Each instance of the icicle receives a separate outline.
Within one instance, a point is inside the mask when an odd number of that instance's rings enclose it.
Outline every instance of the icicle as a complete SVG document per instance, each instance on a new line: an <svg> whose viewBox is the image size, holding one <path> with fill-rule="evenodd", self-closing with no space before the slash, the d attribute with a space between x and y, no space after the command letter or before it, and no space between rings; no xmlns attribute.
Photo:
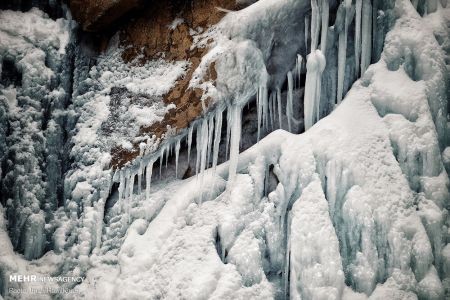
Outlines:
<svg viewBox="0 0 450 300"><path fill-rule="evenodd" d="M309 51L308 45L309 33L309 25L310 19L309 21L309 16L306 16L305 19L305 49L307 54Z"/></svg>
<svg viewBox="0 0 450 300"><path fill-rule="evenodd" d="M316 50L308 55L307 60L307 71L305 87L304 100L304 110L305 130L308 130L319 118L320 109L321 75L325 67L325 58L320 50Z"/></svg>
<svg viewBox="0 0 450 300"><path fill-rule="evenodd" d="M212 164L214 171L217 165L219 149L221 137L222 123L222 118L223 110L219 109L216 112L216 121L215 130L214 141L213 156L213 160Z"/></svg>
<svg viewBox="0 0 450 300"><path fill-rule="evenodd" d="M339 35L338 63L338 81L337 102L339 105L342 100L343 96L344 83L345 75L346 62L347 48L347 42L348 30L350 19L351 0L346 0L342 4L345 8L345 21L343 31Z"/></svg>
<svg viewBox="0 0 450 300"><path fill-rule="evenodd" d="M355 11L356 9L355 30L355 40L354 44L355 60L355 74L358 79L359 75L360 62L361 42L361 22L362 4L362 0L356 0L356 4Z"/></svg>
<svg viewBox="0 0 450 300"><path fill-rule="evenodd" d="M269 118L271 126L271 131L275 130L274 129L275 113L276 109L275 111L276 94L273 92L271 92L269 100Z"/></svg>
<svg viewBox="0 0 450 300"><path fill-rule="evenodd" d="M229 111L229 106L227 109L227 121L226 138L226 142L225 147L226 151L225 155L225 159L228 159L229 149L231 129L231 124L230 117L231 113ZM260 124L258 121L258 128L260 128ZM258 134L258 141L259 139L259 132ZM260 110L257 111L260 112ZM260 100L259 102L261 102Z"/></svg>
<svg viewBox="0 0 450 300"><path fill-rule="evenodd" d="M325 57L326 56L327 38L329 22L329 0L323 0L321 1L322 13L322 21L321 40L321 50Z"/></svg>
<svg viewBox="0 0 450 300"><path fill-rule="evenodd" d="M369 64L370 64L374 55L376 55L377 49L376 50L378 34L377 33L378 11L379 0L372 0L372 36L371 34L372 42L372 46L371 55L369 60ZM431 0L434 1L438 1L436 0ZM429 3L430 0L428 0Z"/></svg>
<svg viewBox="0 0 450 300"><path fill-rule="evenodd" d="M201 156L201 145L202 131L202 127L200 124L197 126L196 137L196 175L199 173L200 164Z"/></svg>
<svg viewBox="0 0 450 300"><path fill-rule="evenodd" d="M187 139L188 147L188 156L187 161L189 166L190 158L192 142L193 130L193 125L191 125L188 130L188 135Z"/></svg>
<svg viewBox="0 0 450 300"><path fill-rule="evenodd" d="M119 192L118 200L118 204L122 205L121 204L123 199L123 197L125 186L125 178L123 170L120 170L119 177L119 181L118 194Z"/></svg>
<svg viewBox="0 0 450 300"><path fill-rule="evenodd" d="M268 130L268 114L269 116L268 109L268 94L267 87L263 86L265 87L262 87L262 92L263 110L263 126L265 129L267 133Z"/></svg>
<svg viewBox="0 0 450 300"><path fill-rule="evenodd" d="M206 167L208 167L210 163L211 157L212 148L212 144L214 128L214 116L212 116L209 118L209 122L208 127L209 125L208 132L207 150L207 154Z"/></svg>
<svg viewBox="0 0 450 300"><path fill-rule="evenodd" d="M273 94L270 94L268 100L268 123L269 121L268 127L269 127L271 123L272 129L273 131L273 127L272 110L272 100Z"/></svg>
<svg viewBox="0 0 450 300"><path fill-rule="evenodd" d="M166 150L166 158L165 162L166 160L165 166L166 172L167 170L168 162L171 150L171 145L170 143L165 147L167 147Z"/></svg>
<svg viewBox="0 0 450 300"><path fill-rule="evenodd" d="M287 214L287 218L286 239L286 248L285 252L284 269L283 275L284 283L284 291L285 299L287 299L290 297L287 297L289 288L289 276L290 263L291 241L291 229L292 219L291 212L290 210ZM291 284L295 284L297 283L293 280Z"/></svg>
<svg viewBox="0 0 450 300"><path fill-rule="evenodd" d="M291 72L290 70L287 74L288 82L288 92L287 96L286 113L287 118L288 122L288 128L289 132L292 132L292 128L291 123L292 125L293 111L293 77Z"/></svg>
<svg viewBox="0 0 450 300"><path fill-rule="evenodd" d="M317 49L318 44L319 26L320 22L319 17L320 19L319 9L318 5L317 0L311 0L311 10L312 8L311 15L311 52Z"/></svg>
<svg viewBox="0 0 450 300"><path fill-rule="evenodd" d="M160 156L159 161L160 163L159 174L160 180L162 177L162 168L164 159L164 155L165 149L166 148L162 147Z"/></svg>
<svg viewBox="0 0 450 300"><path fill-rule="evenodd" d="M129 198L128 203L131 203L133 199L134 189L134 185L135 175L136 175L135 173L131 173L130 175L130 179L129 194Z"/></svg>
<svg viewBox="0 0 450 300"><path fill-rule="evenodd" d="M362 38L361 45L362 43L361 56L361 75L363 75L368 67L370 63L371 57L371 51L372 31L371 27L372 21L371 22L372 16L372 6L370 0L363 0L362 5Z"/></svg>
<svg viewBox="0 0 450 300"><path fill-rule="evenodd" d="M141 157L139 157L139 169L137 174L138 176L138 195L142 194L141 193L142 187L142 176L143 172L144 164Z"/></svg>
<svg viewBox="0 0 450 300"><path fill-rule="evenodd" d="M230 151L229 168L229 172L228 185L231 186L235 178L237 170L238 165L239 151L239 146L241 135L241 107L237 105L233 105L229 108L229 112L232 125L231 126L231 136Z"/></svg>
<svg viewBox="0 0 450 300"><path fill-rule="evenodd" d="M176 167L175 174L176 172L175 177L176 178L178 178L178 162L179 158L180 144L180 140L179 138L176 142L175 149L175 163Z"/></svg>
<svg viewBox="0 0 450 300"><path fill-rule="evenodd" d="M152 160L151 159L146 168L146 201L149 201L150 197L150 192L151 180L153 167L154 161Z"/></svg>
<svg viewBox="0 0 450 300"><path fill-rule="evenodd" d="M123 212L128 213L127 209L128 207L127 205L129 200L129 196L130 192L129 193L130 187L130 173L129 169L126 169L125 174L125 185L124 196L124 200L122 203L122 211L125 211Z"/></svg>
<svg viewBox="0 0 450 300"><path fill-rule="evenodd" d="M127 209L128 219L128 223L131 223L131 207L133 199L134 182L136 173L132 173L130 179L129 198L127 202Z"/></svg>
<svg viewBox="0 0 450 300"><path fill-rule="evenodd" d="M257 133L257 140L259 143L261 132L261 128L262 110L262 87L259 87L258 89L256 99L257 97L257 115L258 121L257 128L258 126ZM228 129L227 131L227 141L228 139ZM228 148L228 143L227 146Z"/></svg>
<svg viewBox="0 0 450 300"><path fill-rule="evenodd" d="M200 144L196 144L198 148L200 145L200 173L204 172L206 168L207 153L208 147L208 139L209 135L208 124L208 120L205 118L202 123L201 129L201 133Z"/></svg>
<svg viewBox="0 0 450 300"><path fill-rule="evenodd" d="M297 58L296 63L298 78L298 86L301 87L301 73L303 61L303 57L299 54L297 54Z"/></svg>
<svg viewBox="0 0 450 300"><path fill-rule="evenodd" d="M279 128L282 129L282 109L281 96L281 92L280 88L277 88L276 97L277 97L276 101L277 101L278 114L279 124Z"/></svg>

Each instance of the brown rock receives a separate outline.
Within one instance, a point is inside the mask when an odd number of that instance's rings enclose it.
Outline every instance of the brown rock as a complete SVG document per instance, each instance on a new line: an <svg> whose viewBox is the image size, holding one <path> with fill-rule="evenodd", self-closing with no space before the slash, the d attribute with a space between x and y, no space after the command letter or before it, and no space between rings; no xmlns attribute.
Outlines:
<svg viewBox="0 0 450 300"><path fill-rule="evenodd" d="M182 60L189 60L191 64L185 76L177 81L175 85L163 98L166 104L174 103L177 107L166 115L163 120L148 127L141 128L140 135L155 135L159 138L166 132L168 126L180 130L188 127L191 122L203 114L201 99L204 92L200 89L192 89L188 88L193 73L200 63L203 56L207 52L207 48L191 48L193 41L190 30L203 30L219 21L226 13L218 7L229 10L236 10L240 8L234 0L194 0L181 2L173 0L168 3L156 2L142 10L136 17L125 25L120 32L120 41L125 50L123 54L124 61L131 61L139 56L143 60L162 58L169 61ZM115 169L138 156L138 145L134 145L134 149L130 151L117 148L112 150L112 164ZM205 80L215 81L218 76L213 62L209 67ZM183 22L174 28L170 26L176 18L182 18ZM205 100L205 106L208 107L211 99Z"/></svg>
<svg viewBox="0 0 450 300"><path fill-rule="evenodd" d="M82 25L83 30L93 32L101 31L105 29L118 19L134 8L138 7L141 1L139 0L69 0L69 6L74 19Z"/></svg>

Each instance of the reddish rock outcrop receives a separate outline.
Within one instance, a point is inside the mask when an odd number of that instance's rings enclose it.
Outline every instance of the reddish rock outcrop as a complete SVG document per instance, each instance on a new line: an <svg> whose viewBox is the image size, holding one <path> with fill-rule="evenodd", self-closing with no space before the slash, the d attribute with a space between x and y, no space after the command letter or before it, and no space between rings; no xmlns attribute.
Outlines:
<svg viewBox="0 0 450 300"><path fill-rule="evenodd" d="M188 88L193 73L208 50L207 48L191 48L193 41L191 30L201 31L218 22L225 14L225 10L237 10L242 8L242 4L237 4L236 0L198 0L180 1L173 0L167 2L155 1L136 12L131 19L123 23L120 29L120 43L125 49L123 55L124 61L131 61L138 57L143 60L158 59L162 58L169 61L182 60L188 60L191 64L185 76L176 82L175 86L163 97L165 104L175 103L176 107L167 114L162 121L141 129L139 133L160 136L166 132L168 126L179 129L183 129L202 114L203 108L200 100L203 94L202 90ZM120 5L122 11L127 11L139 5L138 0L128 1L115 1L116 5L112 5L113 0L103 0L93 3L91 1L71 0L71 9L76 20L87 30L102 29L120 15L115 12ZM134 150L130 151L122 148L116 148L112 150L112 164L114 168L120 167L138 155L138 145L134 145ZM214 63L209 66L209 80L214 81L217 76ZM108 9L112 12L110 16L106 17ZM126 6L120 2L127 2ZM208 105L208 100L204 103ZM178 22L174 22L177 18Z"/></svg>

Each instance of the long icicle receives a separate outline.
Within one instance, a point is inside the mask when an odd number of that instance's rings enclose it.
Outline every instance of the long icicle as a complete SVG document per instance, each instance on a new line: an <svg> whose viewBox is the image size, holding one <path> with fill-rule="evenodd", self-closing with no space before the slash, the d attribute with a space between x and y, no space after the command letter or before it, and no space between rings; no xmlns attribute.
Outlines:
<svg viewBox="0 0 450 300"><path fill-rule="evenodd" d="M361 58L361 75L363 75L368 67L370 63L371 57L371 44L372 40L371 36L372 32L372 9L371 0L363 0L362 7L362 40L361 45L362 43Z"/></svg>
<svg viewBox="0 0 450 300"><path fill-rule="evenodd" d="M359 76L360 63L361 41L361 24L362 4L362 0L356 0L355 13L356 11L355 28L355 40L354 44L355 60L355 75L357 79Z"/></svg>
<svg viewBox="0 0 450 300"><path fill-rule="evenodd" d="M262 88L263 94L262 92L263 100L263 122L266 133L268 130L268 114L269 116L268 107L268 91L266 86L263 86L263 90Z"/></svg>
<svg viewBox="0 0 450 300"><path fill-rule="evenodd" d="M175 149L175 163L176 167L175 172L175 178L178 178L178 168L179 154L181 145L180 144L180 140L179 138L176 142Z"/></svg>
<svg viewBox="0 0 450 300"><path fill-rule="evenodd" d="M161 180L162 176L162 169L164 158L165 147L162 147L161 149L161 153L159 159L160 166L159 171L159 177Z"/></svg>
<svg viewBox="0 0 450 300"><path fill-rule="evenodd" d="M146 201L149 201L150 199L150 190L152 175L154 160L150 160L148 164L147 163L146 172Z"/></svg>
<svg viewBox="0 0 450 300"><path fill-rule="evenodd" d="M118 204L122 205L123 200L123 196L125 187L125 180L124 171L122 170L120 170L119 177L119 181L118 194L119 192L118 199Z"/></svg>
<svg viewBox="0 0 450 300"><path fill-rule="evenodd" d="M307 54L309 51L308 47L309 31L309 25L310 21L309 16L305 16L305 49Z"/></svg>
<svg viewBox="0 0 450 300"><path fill-rule="evenodd" d="M343 98L344 83L345 77L346 62L348 29L350 20L351 0L346 0L340 5L344 5L344 15L345 13L344 22L344 27L342 33L341 31L339 35L338 64L338 81L337 102L339 105Z"/></svg>
<svg viewBox="0 0 450 300"><path fill-rule="evenodd" d="M201 191L199 203L201 204L203 201L203 189L204 189L203 185L205 173L207 157L208 148L209 126L208 122L209 123L207 118L205 118L202 123L201 128L201 133L200 144L197 144L197 147L200 147L201 151L200 152L200 165L199 176L200 178L199 183L199 187Z"/></svg>
<svg viewBox="0 0 450 300"><path fill-rule="evenodd" d="M208 119L205 118L202 123L201 129L201 133L200 144L197 145L197 147L200 147L200 171L198 172L202 173L205 171L206 167L207 156L208 148L208 142L209 132L208 127L209 127L208 123Z"/></svg>
<svg viewBox="0 0 450 300"><path fill-rule="evenodd" d="M188 135L187 139L188 147L188 156L187 161L189 166L191 151L192 143L193 129L193 125L191 125L188 130Z"/></svg>
<svg viewBox="0 0 450 300"><path fill-rule="evenodd" d="M207 150L207 154L206 167L208 167L210 163L211 159L212 145L213 140L214 124L214 115L213 115L209 118L208 129L208 137L207 146L208 144Z"/></svg>
<svg viewBox="0 0 450 300"><path fill-rule="evenodd" d="M239 153L239 147L241 135L241 106L234 104L229 108L229 112L231 116L230 118L232 123L231 128L230 154L229 169L228 186L232 185L236 176L237 169L238 165Z"/></svg>
<svg viewBox="0 0 450 300"><path fill-rule="evenodd" d="M258 126L257 133L257 141L259 142L261 135L261 130L262 112L262 87L259 87L257 91L256 100L257 98L257 117L258 121L257 128Z"/></svg>
<svg viewBox="0 0 450 300"><path fill-rule="evenodd" d="M222 120L223 110L219 109L216 112L216 118L214 142L213 151L213 160L212 164L214 171L217 165L221 136L222 124Z"/></svg>
<svg viewBox="0 0 450 300"><path fill-rule="evenodd" d="M329 17L329 0L323 0L321 1L322 13L322 20L321 39L321 48L322 53L326 56L327 39L328 35Z"/></svg>
<svg viewBox="0 0 450 300"><path fill-rule="evenodd" d="M196 175L198 175L200 166L201 154L201 144L202 130L202 126L200 123L197 127L196 136L196 165L195 172L196 170Z"/></svg>
<svg viewBox="0 0 450 300"><path fill-rule="evenodd" d="M293 77L291 72L290 70L287 74L288 84L287 104L286 105L286 115L288 123L288 128L289 132L292 132L292 128L293 108Z"/></svg>
<svg viewBox="0 0 450 300"><path fill-rule="evenodd" d="M225 150L225 160L228 160L229 154L230 135L231 127L230 116L230 112L228 111L229 107L227 109L227 122L226 133Z"/></svg>
<svg viewBox="0 0 450 300"><path fill-rule="evenodd" d="M319 28L320 20L319 22L320 15L317 0L311 0L311 10L312 8L311 15L311 52L317 49L318 43Z"/></svg>
<svg viewBox="0 0 450 300"><path fill-rule="evenodd" d="M279 124L279 128L282 129L282 109L281 96L281 92L280 88L277 88L276 90L277 102L278 114Z"/></svg>
<svg viewBox="0 0 450 300"><path fill-rule="evenodd" d="M273 93L271 93L269 97L268 105L269 117L268 119L271 127L272 132L273 130L273 115L272 111L273 101Z"/></svg>

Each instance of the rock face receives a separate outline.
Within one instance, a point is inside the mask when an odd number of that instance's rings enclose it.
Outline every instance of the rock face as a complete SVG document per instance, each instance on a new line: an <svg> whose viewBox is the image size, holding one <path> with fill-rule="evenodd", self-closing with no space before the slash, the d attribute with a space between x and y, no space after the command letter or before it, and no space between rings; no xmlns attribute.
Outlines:
<svg viewBox="0 0 450 300"><path fill-rule="evenodd" d="M84 30L94 32L106 29L115 21L131 10L139 5L140 1L138 0L122 0L120 1L110 0L88 1L78 0L72 0L68 3L73 16L80 24Z"/></svg>
<svg viewBox="0 0 450 300"><path fill-rule="evenodd" d="M187 60L190 64L188 71L163 98L165 104L176 104L176 109L170 111L162 121L141 129L142 134L156 135L159 139L166 131L168 126L173 128L182 129L187 127L189 123L202 114L204 108L200 99L203 93L201 89L192 89L188 88L193 73L200 63L202 56L207 53L207 48L192 47L193 41L192 32L201 33L210 26L219 22L228 10L235 10L245 7L249 2L238 3L233 0L220 0L208 1L202 0L178 1L173 0L168 3L164 2L152 3L135 12L129 13L133 18L123 20L119 26L118 33L120 44L125 50L123 54L123 60L130 62L138 58L142 62L154 59L163 59L167 61ZM106 0L86 3L78 0L71 0L70 7L74 17L81 25L84 30L91 31L107 30L109 26L117 26L116 21L126 13L140 5L138 1L113 1ZM134 144L133 151L121 148L113 148L112 153L112 163L113 167L120 167L137 156L138 145ZM209 79L214 81L217 75L213 63L209 70ZM206 107L209 101L205 101Z"/></svg>

